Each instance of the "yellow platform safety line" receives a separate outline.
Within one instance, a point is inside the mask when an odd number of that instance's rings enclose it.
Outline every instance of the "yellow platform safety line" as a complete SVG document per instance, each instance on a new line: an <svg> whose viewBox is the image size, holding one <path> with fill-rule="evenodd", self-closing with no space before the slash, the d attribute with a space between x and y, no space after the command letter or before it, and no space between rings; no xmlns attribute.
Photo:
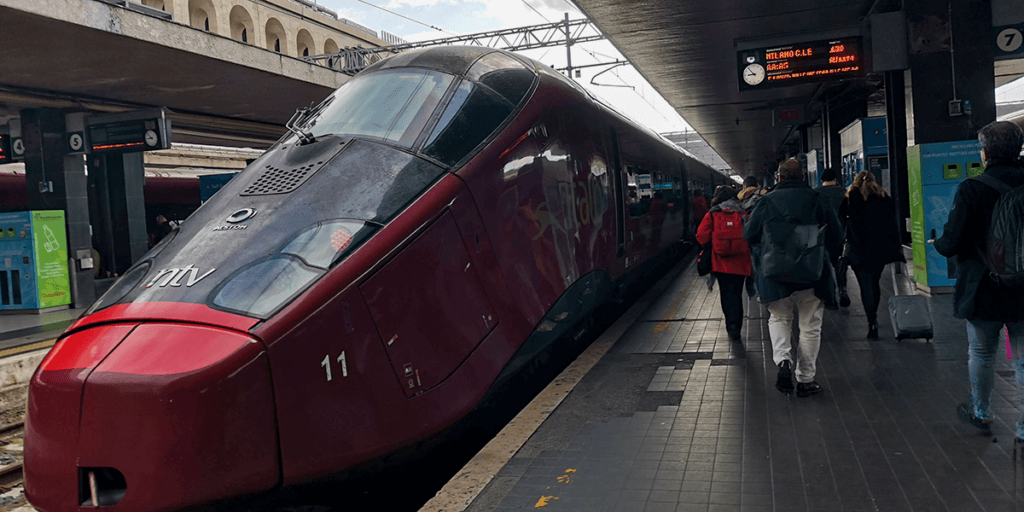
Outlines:
<svg viewBox="0 0 1024 512"><path fill-rule="evenodd" d="M51 347L56 343L57 338L34 343L6 349L0 351L0 358L8 357L24 353Z"/></svg>

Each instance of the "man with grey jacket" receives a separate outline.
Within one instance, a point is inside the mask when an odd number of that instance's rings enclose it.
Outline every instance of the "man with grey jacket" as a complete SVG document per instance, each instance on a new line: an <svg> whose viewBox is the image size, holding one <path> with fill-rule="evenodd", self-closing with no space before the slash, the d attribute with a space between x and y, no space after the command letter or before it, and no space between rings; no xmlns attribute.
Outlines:
<svg viewBox="0 0 1024 512"><path fill-rule="evenodd" d="M776 250L770 246L759 248L762 260L758 270L757 283L761 302L766 303L770 314L769 329L773 350L773 361L779 368L776 387L783 394L793 393L794 364L792 350L792 331L793 309L797 309L800 337L795 369L796 395L803 397L820 393L822 389L815 379L824 309L837 307L834 273L827 254L820 254L820 271L817 278L804 282L765 277L767 267L778 268L781 263L778 259L786 256L785 251ZM759 201L744 229L744 237L752 246L767 242L762 234L770 228L774 233L787 232L787 226L799 225L824 227L824 245L832 255L840 250L845 233L836 213L826 197L811 189L804 179L801 163L793 158L780 163L778 172L779 184Z"/></svg>

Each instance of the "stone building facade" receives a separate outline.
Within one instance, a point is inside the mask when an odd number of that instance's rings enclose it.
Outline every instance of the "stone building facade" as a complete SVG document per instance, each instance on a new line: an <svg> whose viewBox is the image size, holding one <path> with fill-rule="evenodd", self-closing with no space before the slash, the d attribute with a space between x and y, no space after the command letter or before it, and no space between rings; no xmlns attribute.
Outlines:
<svg viewBox="0 0 1024 512"><path fill-rule="evenodd" d="M163 10L172 14L176 22L293 57L311 56L337 52L340 48L361 46L366 47L388 45L375 32L343 19L336 18L326 9L306 0L137 0L147 6Z"/></svg>

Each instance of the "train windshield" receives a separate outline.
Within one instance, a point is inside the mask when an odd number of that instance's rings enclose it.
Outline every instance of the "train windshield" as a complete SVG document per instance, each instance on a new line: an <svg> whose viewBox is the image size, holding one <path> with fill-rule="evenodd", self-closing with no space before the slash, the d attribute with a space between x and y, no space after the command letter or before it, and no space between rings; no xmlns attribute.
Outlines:
<svg viewBox="0 0 1024 512"><path fill-rule="evenodd" d="M527 95L535 82L536 74L518 59L500 52L493 52L479 59L461 79L447 73L414 67L382 69L353 78L324 101L304 125L315 138L330 135L361 137L378 140L416 151L446 165L453 166L471 156L476 148L498 129ZM421 139L420 147L414 148Z"/></svg>
<svg viewBox="0 0 1024 512"><path fill-rule="evenodd" d="M345 84L327 99L320 113L306 124L310 131L316 137L332 134L347 136L359 136L386 141L407 148L411 148L453 80L453 76L438 72L412 68L385 70L355 78Z"/></svg>

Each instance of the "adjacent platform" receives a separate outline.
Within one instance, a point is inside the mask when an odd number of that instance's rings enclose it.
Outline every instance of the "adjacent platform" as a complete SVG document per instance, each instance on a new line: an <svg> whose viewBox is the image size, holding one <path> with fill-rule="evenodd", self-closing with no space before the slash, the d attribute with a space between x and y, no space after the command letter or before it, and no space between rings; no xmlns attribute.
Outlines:
<svg viewBox="0 0 1024 512"><path fill-rule="evenodd" d="M47 348L52 345L56 338L76 319L81 315L84 309L65 309L41 314L28 313L0 315L0 359L27 352Z"/></svg>
<svg viewBox="0 0 1024 512"><path fill-rule="evenodd" d="M817 379L826 391L808 399L781 395L774 387L776 369L772 362L766 308L750 300L742 342L728 341L716 289L710 293L692 265L672 281L490 481L465 510L481 512L544 508L549 511L911 511L1015 510L1014 423L1017 416L1013 371L1005 357L999 358L994 408L998 412L992 437L958 421L954 407L967 397L967 346L964 323L952 317L951 295L930 298L937 337L930 344L920 339L896 343L884 306L892 291L891 274L884 274L879 341L866 340L867 325L855 280L850 276L854 305L846 310L826 312Z"/></svg>

